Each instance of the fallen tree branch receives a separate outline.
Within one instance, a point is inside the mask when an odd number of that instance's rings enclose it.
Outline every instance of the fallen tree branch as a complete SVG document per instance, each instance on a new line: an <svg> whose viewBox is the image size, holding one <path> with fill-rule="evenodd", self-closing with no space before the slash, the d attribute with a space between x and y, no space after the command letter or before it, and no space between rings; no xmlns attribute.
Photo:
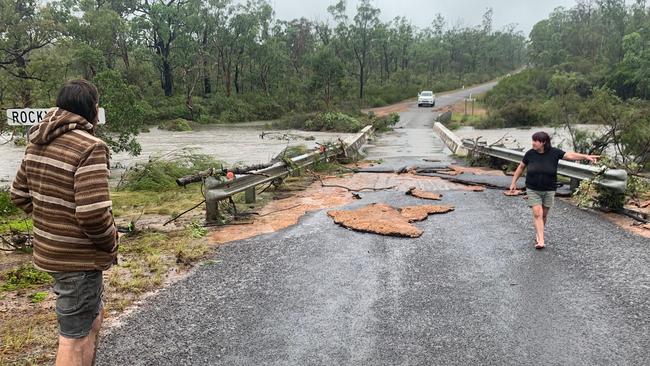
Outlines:
<svg viewBox="0 0 650 366"><path fill-rule="evenodd" d="M377 188L369 187L365 187L357 189L354 189L340 185L330 184L325 184L320 176L312 171L308 169L306 170L315 178L320 182L322 187L325 187L340 188L348 190L350 192L359 192L367 190L376 191L387 190L396 188L397 186L393 186Z"/></svg>
<svg viewBox="0 0 650 366"><path fill-rule="evenodd" d="M260 214L259 217L262 217L270 215L276 213L284 211L287 211L297 207L302 206L301 204L298 204L287 208L274 211L263 214Z"/></svg>
<svg viewBox="0 0 650 366"><path fill-rule="evenodd" d="M183 215L193 210L202 204L206 202L205 198L204 200L197 204L191 208L179 214L175 217L169 220L162 225L165 226L170 223L176 220L182 216Z"/></svg>

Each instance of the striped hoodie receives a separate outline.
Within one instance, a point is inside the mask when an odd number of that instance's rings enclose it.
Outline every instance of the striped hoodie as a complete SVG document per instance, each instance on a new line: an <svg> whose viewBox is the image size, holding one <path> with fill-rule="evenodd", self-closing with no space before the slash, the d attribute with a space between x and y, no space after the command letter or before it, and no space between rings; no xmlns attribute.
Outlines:
<svg viewBox="0 0 650 366"><path fill-rule="evenodd" d="M109 149L103 141L93 136L93 125L81 116L56 107L49 111L38 125L33 126L29 132L29 142L23 160L10 189L13 204L33 216L33 258L35 266L45 271L61 272L108 269L117 258L117 233L112 214L108 183L109 167Z"/></svg>

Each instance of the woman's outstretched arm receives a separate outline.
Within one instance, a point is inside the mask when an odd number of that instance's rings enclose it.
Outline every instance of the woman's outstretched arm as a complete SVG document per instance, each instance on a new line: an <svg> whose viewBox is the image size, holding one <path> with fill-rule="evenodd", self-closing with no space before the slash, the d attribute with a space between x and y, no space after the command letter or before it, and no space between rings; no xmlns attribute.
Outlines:
<svg viewBox="0 0 650 366"><path fill-rule="evenodd" d="M596 163L597 161L600 157L599 155L591 155L583 154L571 151L565 153L562 159L575 161L578 160L587 160L591 162L592 163Z"/></svg>

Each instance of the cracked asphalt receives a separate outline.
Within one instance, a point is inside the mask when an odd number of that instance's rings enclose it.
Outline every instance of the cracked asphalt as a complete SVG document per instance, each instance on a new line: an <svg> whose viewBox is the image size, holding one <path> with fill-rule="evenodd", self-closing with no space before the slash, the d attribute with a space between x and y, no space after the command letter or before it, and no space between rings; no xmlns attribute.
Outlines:
<svg viewBox="0 0 650 366"><path fill-rule="evenodd" d="M413 224L425 231L419 239L388 237L348 230L334 224L323 209L303 216L298 224L281 231L222 245L212 261L196 268L189 276L152 296L117 327L105 331L98 355L97 365L500 365L650 365L650 241L617 227L594 212L582 210L561 201L551 210L547 232L547 250L533 250L534 234L531 214L521 197L505 197L500 190L489 189L484 192L445 190L440 204L453 204L457 209ZM368 155L381 158L389 145L411 149L402 157L385 160L418 163L420 155L450 161L437 137L417 139L412 148L396 134L378 140L368 147ZM350 209L378 201L400 207L424 202L399 191L362 192L362 199L344 207ZM430 129L433 112L415 107L401 117L405 128ZM401 136L422 136L412 131Z"/></svg>

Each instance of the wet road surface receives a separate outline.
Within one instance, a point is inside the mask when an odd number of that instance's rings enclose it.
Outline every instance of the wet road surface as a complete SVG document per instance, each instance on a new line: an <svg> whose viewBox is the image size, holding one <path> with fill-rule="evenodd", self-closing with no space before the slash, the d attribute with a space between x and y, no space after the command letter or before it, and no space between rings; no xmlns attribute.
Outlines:
<svg viewBox="0 0 650 366"><path fill-rule="evenodd" d="M196 268L191 275L156 294L114 328L105 333L98 357L98 365L463 365L474 364L547 365L641 365L650 363L650 241L625 231L592 212L581 210L560 201L551 212L547 232L547 250L534 251L531 212L520 197L505 197L499 189L476 192L457 190L447 183L440 185L441 203L455 205L456 211L413 224L425 231L416 239L389 237L356 232L334 225L324 210L307 214L294 226L278 232L226 244L219 249L213 261ZM385 160L385 165L420 162L423 156L451 161L437 136L426 141L424 133L430 133L431 109L415 107L402 115L403 134L379 139L367 150L371 157ZM381 201L397 207L424 203L399 191L364 193L361 198L346 209ZM405 156L391 158L389 146L403 146ZM423 137L413 144L398 136Z"/></svg>

